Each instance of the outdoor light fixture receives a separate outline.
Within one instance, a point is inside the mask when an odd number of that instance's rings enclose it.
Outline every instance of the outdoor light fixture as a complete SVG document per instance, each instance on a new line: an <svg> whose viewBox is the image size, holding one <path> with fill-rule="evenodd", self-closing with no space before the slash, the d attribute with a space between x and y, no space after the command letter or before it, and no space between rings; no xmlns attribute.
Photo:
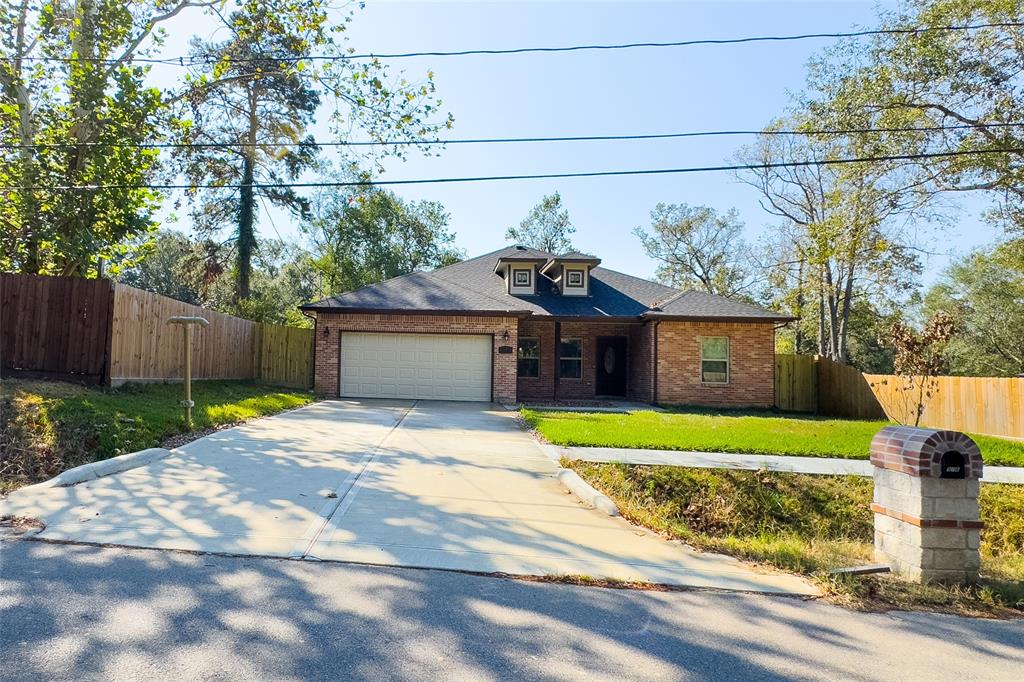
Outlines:
<svg viewBox="0 0 1024 682"><path fill-rule="evenodd" d="M323 335L326 337L330 336L329 335L329 331L330 331L328 327L325 327L323 331Z"/></svg>
<svg viewBox="0 0 1024 682"><path fill-rule="evenodd" d="M506 329L505 329L502 335L502 339L507 342L510 338L510 332Z"/></svg>

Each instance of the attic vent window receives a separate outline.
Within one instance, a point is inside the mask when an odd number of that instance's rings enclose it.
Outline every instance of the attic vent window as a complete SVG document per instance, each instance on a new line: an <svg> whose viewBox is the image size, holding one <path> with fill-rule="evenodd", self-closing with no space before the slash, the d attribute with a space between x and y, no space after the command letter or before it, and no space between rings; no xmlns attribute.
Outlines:
<svg viewBox="0 0 1024 682"><path fill-rule="evenodd" d="M526 269L517 269L513 271L513 285L517 287L531 287L531 271Z"/></svg>
<svg viewBox="0 0 1024 682"><path fill-rule="evenodd" d="M572 287L583 287L584 285L583 279L584 275L582 271L570 270L567 275L567 286Z"/></svg>

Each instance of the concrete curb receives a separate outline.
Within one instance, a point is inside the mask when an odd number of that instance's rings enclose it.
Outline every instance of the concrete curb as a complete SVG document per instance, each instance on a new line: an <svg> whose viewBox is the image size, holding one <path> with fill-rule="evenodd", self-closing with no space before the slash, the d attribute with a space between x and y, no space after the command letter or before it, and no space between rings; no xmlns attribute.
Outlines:
<svg viewBox="0 0 1024 682"><path fill-rule="evenodd" d="M175 451L162 448L150 448L144 450L82 465L65 471L48 481L38 484L39 487L66 487L140 467L162 459L174 453Z"/></svg>
<svg viewBox="0 0 1024 682"><path fill-rule="evenodd" d="M568 449L543 442L535 438L534 442L546 456L559 465L557 476L559 482L586 503L610 516L619 516L620 512L615 504L606 496L598 491L573 471L560 466L561 457L568 455Z"/></svg>
<svg viewBox="0 0 1024 682"><path fill-rule="evenodd" d="M557 476L560 483L585 502L610 516L619 516L619 509L609 498L598 491L573 471L562 468Z"/></svg>

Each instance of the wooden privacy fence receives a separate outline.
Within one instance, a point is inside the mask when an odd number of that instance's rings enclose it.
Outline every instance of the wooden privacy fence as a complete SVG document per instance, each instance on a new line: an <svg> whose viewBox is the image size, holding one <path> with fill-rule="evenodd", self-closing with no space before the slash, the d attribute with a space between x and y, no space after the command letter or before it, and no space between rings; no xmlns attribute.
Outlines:
<svg viewBox="0 0 1024 682"><path fill-rule="evenodd" d="M256 347L258 351L256 355L256 375L265 381L277 385L307 388L312 387L314 367L314 337L312 329L269 324L259 324L256 328Z"/></svg>
<svg viewBox="0 0 1024 682"><path fill-rule="evenodd" d="M902 376L865 374L852 367L820 357L779 354L776 358L776 406L784 410L814 412L826 416L861 419L887 419L901 423L914 424L918 401L917 394ZM1014 438L1024 438L1024 378L965 377L941 376L927 380L931 396L924 398L920 425Z"/></svg>
<svg viewBox="0 0 1024 682"><path fill-rule="evenodd" d="M111 350L111 384L116 385L129 381L158 381L181 377L183 364L181 331L179 327L167 326L166 321L173 316L202 316L210 322L209 327L195 327L192 360L193 377L199 379L244 379L257 378L253 366L253 356L258 348L256 341L256 323L213 311L121 284L115 284L113 327Z"/></svg>
<svg viewBox="0 0 1024 682"><path fill-rule="evenodd" d="M816 412L818 403L815 356L787 354L775 354L775 404L780 409L789 411L808 412Z"/></svg>
<svg viewBox="0 0 1024 682"><path fill-rule="evenodd" d="M195 329L192 354L193 377L203 379L235 379L256 380L276 385L304 388L312 386L313 364L313 330L257 323L227 315L111 281L25 275L1 275L0 286L0 369L5 377L11 375L68 378L112 385L127 383L176 380L182 377L183 365L181 329L165 324L171 316L203 316L211 325Z"/></svg>
<svg viewBox="0 0 1024 682"><path fill-rule="evenodd" d="M113 304L113 290L109 281L8 274L0 274L0 376L18 375L71 379L93 383L104 383L109 377L109 350Z"/></svg>

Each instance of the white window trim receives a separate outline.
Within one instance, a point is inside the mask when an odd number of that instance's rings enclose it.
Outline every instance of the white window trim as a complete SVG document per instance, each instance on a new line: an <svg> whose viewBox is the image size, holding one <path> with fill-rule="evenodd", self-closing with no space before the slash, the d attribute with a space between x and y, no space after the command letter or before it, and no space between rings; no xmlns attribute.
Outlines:
<svg viewBox="0 0 1024 682"><path fill-rule="evenodd" d="M581 381L584 375L583 360L585 353L583 337L564 337L559 340L558 347L557 367L556 368L559 380L572 381ZM579 376L572 377L566 376L562 376L561 369L561 364L563 360L567 360L578 361L580 369ZM579 342L580 353L578 357L567 357L562 355L562 342L577 341Z"/></svg>
<svg viewBox="0 0 1024 682"><path fill-rule="evenodd" d="M731 338L727 336L697 336L700 360L698 368L698 379L702 385L717 386L722 386L729 385L731 381ZM713 362L726 362L726 380L723 382L704 381L703 364L705 360ZM703 340L708 339L724 339L726 340L727 351L724 360L720 358L704 358Z"/></svg>
<svg viewBox="0 0 1024 682"><path fill-rule="evenodd" d="M512 285L516 288L532 288L533 284L532 270L528 268L512 268ZM520 273L525 273L527 277L527 280L525 284L517 283L516 276Z"/></svg>
<svg viewBox="0 0 1024 682"><path fill-rule="evenodd" d="M565 285L567 288L578 289L586 289L586 271L581 269L566 269L566 281ZM580 284L571 284L571 276L574 274L580 274Z"/></svg>

